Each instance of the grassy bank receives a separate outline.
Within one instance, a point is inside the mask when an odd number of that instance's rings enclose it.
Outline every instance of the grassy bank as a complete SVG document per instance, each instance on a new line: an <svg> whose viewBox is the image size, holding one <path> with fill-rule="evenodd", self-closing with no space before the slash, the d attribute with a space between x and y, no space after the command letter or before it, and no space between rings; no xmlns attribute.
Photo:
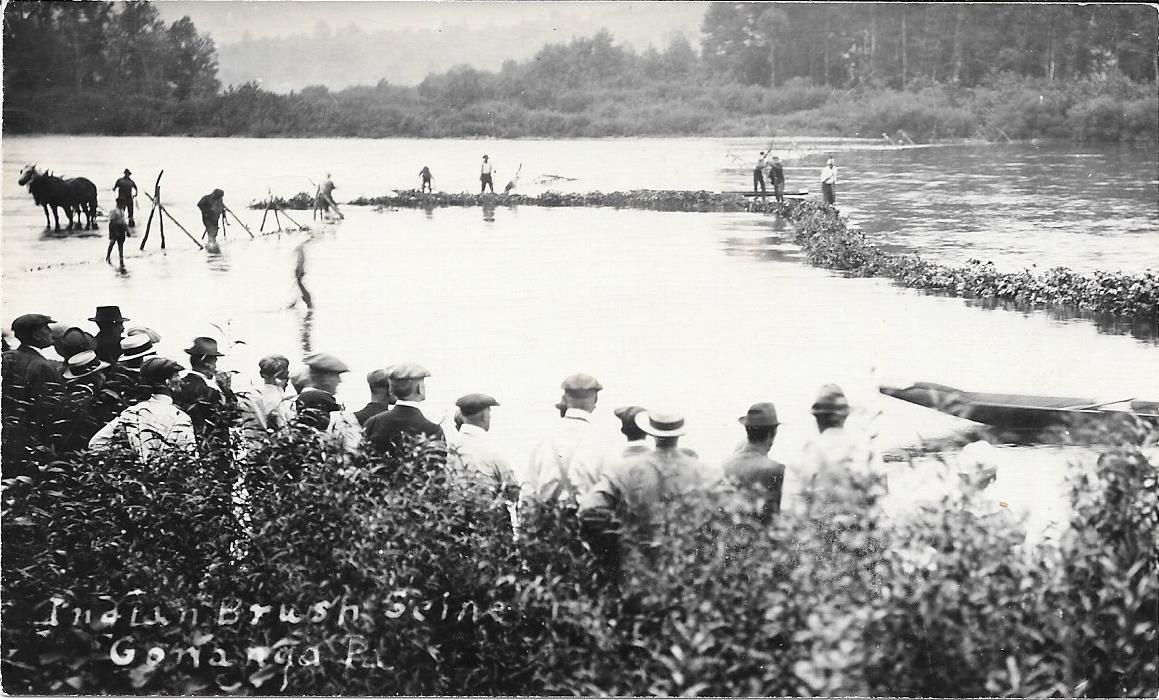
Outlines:
<svg viewBox="0 0 1159 700"><path fill-rule="evenodd" d="M639 549L639 532L627 527L617 576L581 541L574 511L550 507L524 512L524 535L515 542L502 501L453 469L435 465L420 445L399 460L346 456L309 432L281 434L238 460L170 457L144 466L124 453L42 456L40 477L6 484L3 517L3 684L7 693L284 694L936 695L954 696L1031 695L1152 696L1159 690L1155 529L1159 507L1156 467L1129 445L1103 454L1095 480L1073 477L1071 526L1061 538L1027 547L1013 522L974 515L984 503L966 494L950 495L905 519L885 518L877 506L878 481L851 476L855 499L835 507L806 501L799 512L762 525L759 501L729 490L655 510L656 546ZM250 495L246 509L234 509L230 487L239 477Z"/></svg>
<svg viewBox="0 0 1159 700"><path fill-rule="evenodd" d="M469 137L744 136L781 135L892 137L903 131L917 141L977 138L994 140L1046 138L1080 141L1153 141L1159 130L1159 102L1152 84L1138 84L1120 77L1099 81L1089 79L1065 83L1000 76L984 87L967 88L933 87L903 91L884 88L832 89L795 81L775 89L741 85L656 82L639 88L579 87L532 95L482 91L465 100L430 91L384 85L331 92L321 87L281 96L247 85L213 96L181 101L119 96L92 90L15 91L4 95L5 132L130 135L465 138Z"/></svg>

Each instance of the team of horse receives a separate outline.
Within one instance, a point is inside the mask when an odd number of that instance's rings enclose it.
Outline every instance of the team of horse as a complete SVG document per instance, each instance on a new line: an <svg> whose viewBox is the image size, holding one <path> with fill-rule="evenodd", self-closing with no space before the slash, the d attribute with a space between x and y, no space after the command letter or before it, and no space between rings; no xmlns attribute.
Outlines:
<svg viewBox="0 0 1159 700"><path fill-rule="evenodd" d="M43 207L46 219L46 228L52 229L52 222L49 218L49 208L51 208L56 231L61 231L58 208L63 208L68 219L68 231L74 230L74 212L76 216L75 229L97 230L97 187L93 182L83 177L63 179L48 172L41 172L34 163L26 166L21 170L18 184L27 186L37 205ZM85 220L82 224L82 214Z"/></svg>

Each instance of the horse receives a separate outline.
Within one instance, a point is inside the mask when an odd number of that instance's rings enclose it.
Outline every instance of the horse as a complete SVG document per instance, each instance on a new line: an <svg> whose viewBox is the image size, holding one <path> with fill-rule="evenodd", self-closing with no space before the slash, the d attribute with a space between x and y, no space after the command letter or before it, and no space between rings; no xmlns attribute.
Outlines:
<svg viewBox="0 0 1159 700"><path fill-rule="evenodd" d="M46 228L53 228L48 213L51 206L56 232L61 230L57 208L63 207L69 222L67 230L74 230L73 214L76 213L76 228L97 230L97 189L94 183L83 177L74 178L66 180L53 175L49 172L40 172L34 164L25 166L21 171L18 184L27 186L34 199L35 203L43 208L46 219ZM87 218L82 227L81 217L82 213Z"/></svg>

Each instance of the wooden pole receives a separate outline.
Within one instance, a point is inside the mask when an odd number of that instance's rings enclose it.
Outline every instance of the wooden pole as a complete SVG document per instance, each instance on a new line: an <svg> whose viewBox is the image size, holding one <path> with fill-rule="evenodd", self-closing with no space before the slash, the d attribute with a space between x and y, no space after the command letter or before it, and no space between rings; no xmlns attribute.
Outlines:
<svg viewBox="0 0 1159 700"><path fill-rule="evenodd" d="M229 213L239 225L241 225L246 232L252 237L250 238L256 238L255 236L249 228L227 205L224 210Z"/></svg>
<svg viewBox="0 0 1159 700"><path fill-rule="evenodd" d="M158 205L158 208L164 216L166 216L196 244L199 249L204 249L200 242L177 220L171 215L163 205ZM151 201L155 201L150 197ZM146 192L146 196L149 197L149 196Z"/></svg>
<svg viewBox="0 0 1159 700"><path fill-rule="evenodd" d="M266 222L267 217L269 213L269 208L266 208L263 213L262 221L259 228L259 232L264 232L264 226Z"/></svg>
<svg viewBox="0 0 1159 700"><path fill-rule="evenodd" d="M283 215L292 223L298 228L300 229L304 228L290 216L286 210L282 210L281 213Z"/></svg>
<svg viewBox="0 0 1159 700"><path fill-rule="evenodd" d="M139 250L143 250L148 239L150 231L151 223L157 208L157 202L160 198L159 182L164 172L163 168L157 177L154 188L155 198L153 201L147 223L145 234L141 242Z"/></svg>
<svg viewBox="0 0 1159 700"><path fill-rule="evenodd" d="M279 214L279 210L275 207L273 210L276 223L278 227L277 231L280 232L282 231L282 226L280 222Z"/></svg>

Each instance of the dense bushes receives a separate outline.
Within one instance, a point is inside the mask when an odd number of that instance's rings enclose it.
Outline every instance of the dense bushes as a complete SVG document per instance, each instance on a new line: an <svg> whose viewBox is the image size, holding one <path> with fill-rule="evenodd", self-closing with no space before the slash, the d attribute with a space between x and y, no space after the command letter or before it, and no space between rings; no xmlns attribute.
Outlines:
<svg viewBox="0 0 1159 700"><path fill-rule="evenodd" d="M924 141L982 136L991 140L1045 138L1097 141L1152 139L1159 128L1159 101L1151 84L1136 84L1120 76L1065 83L998 75L984 86L969 89L934 86L900 90L864 87L849 91L814 86L799 78L773 89L727 83L662 81L644 86L585 85L556 90L554 83L506 97L494 92L380 86L351 88L333 93L319 86L288 95L268 93L249 83L217 95L173 102L156 99L121 100L92 90L55 90L5 95L5 128L14 133L44 131L64 133L179 134L219 136L504 137L690 136L695 135L746 136L762 134L875 137L903 130L914 139Z"/></svg>
<svg viewBox="0 0 1159 700"><path fill-rule="evenodd" d="M992 263L972 260L964 267L955 267L929 262L916 255L899 255L886 252L868 242L861 230L849 228L836 209L814 201L808 201L793 209L790 215L794 225L794 235L812 264L861 276L886 276L907 287L932 290L973 298L993 298L1034 305L1057 305L1159 322L1159 273L1150 270L1135 275L1097 271L1088 277L1059 266L1040 274L1027 270L1017 273L998 272Z"/></svg>
<svg viewBox="0 0 1159 700"><path fill-rule="evenodd" d="M1010 520L989 516L976 496L954 494L907 518L886 518L878 508L876 477L850 477L857 503L810 503L764 527L755 516L761 504L725 490L696 503L667 503L651 548L630 546L619 579L606 578L580 540L574 511L550 508L524 514L520 539L515 541L499 494L483 491L418 444L398 460L346 456L312 435L289 433L246 455L238 482L215 461L172 460L141 466L126 455L84 455L45 465L36 480L8 481L4 492L3 665L6 692L412 694L1039 695L1156 695L1157 660L1156 468L1135 448L1114 449L1101 457L1096 479L1073 478L1074 525L1059 541L1027 546ZM244 486L248 507L232 505Z"/></svg>

